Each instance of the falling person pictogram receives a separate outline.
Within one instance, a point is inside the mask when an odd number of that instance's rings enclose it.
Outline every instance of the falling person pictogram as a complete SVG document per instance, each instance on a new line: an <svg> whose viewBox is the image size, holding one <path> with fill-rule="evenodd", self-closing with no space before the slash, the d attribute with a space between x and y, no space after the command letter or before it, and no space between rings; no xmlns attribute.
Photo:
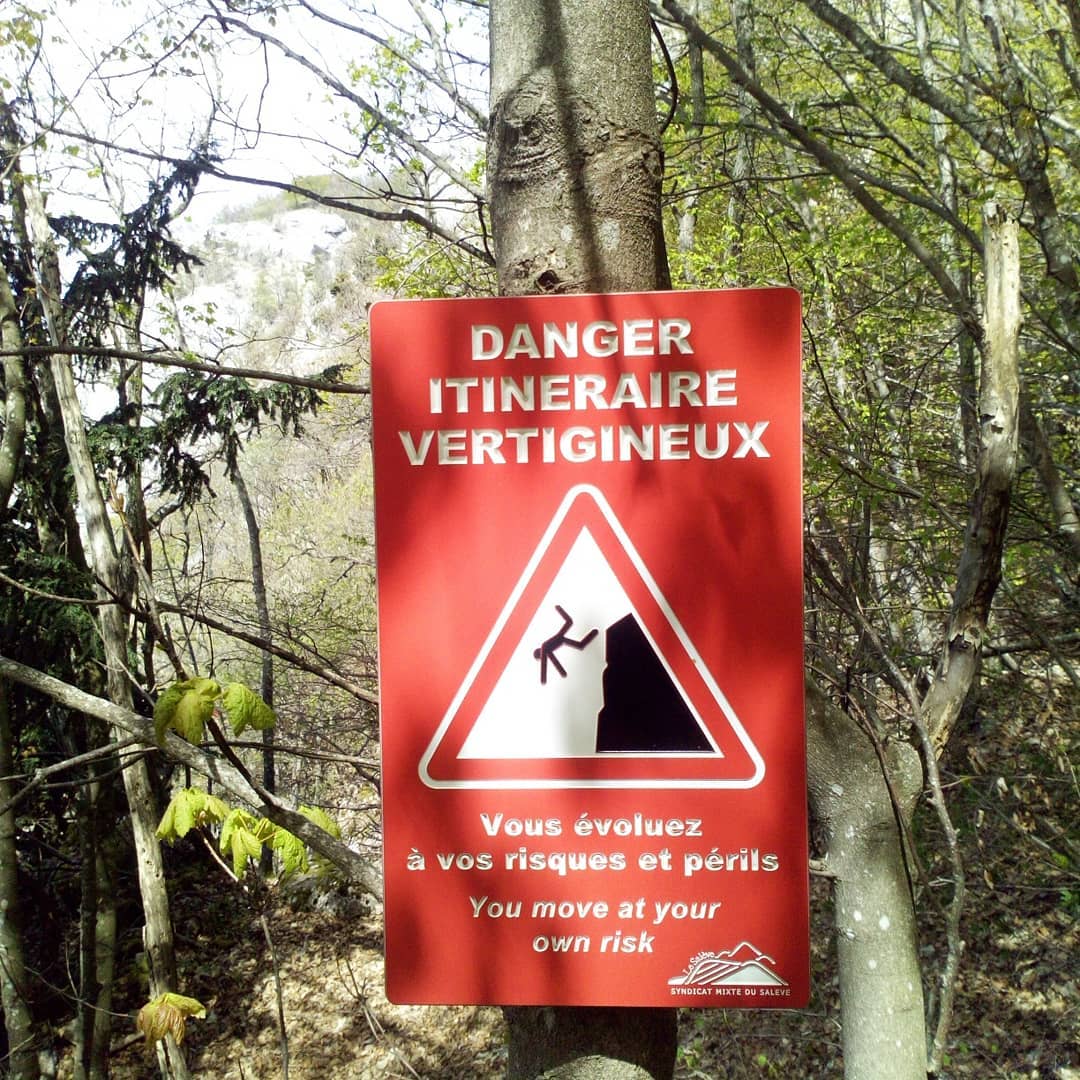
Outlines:
<svg viewBox="0 0 1080 1080"><path fill-rule="evenodd" d="M542 685L546 685L548 662L554 667L564 679L568 674L554 653L563 646L569 646L579 651L584 649L598 634L598 628L593 628L582 639L574 639L567 636L567 631L573 626L573 618L559 605L554 606L564 622L559 631L545 640L540 646L533 651L533 656L540 661L540 680Z"/></svg>

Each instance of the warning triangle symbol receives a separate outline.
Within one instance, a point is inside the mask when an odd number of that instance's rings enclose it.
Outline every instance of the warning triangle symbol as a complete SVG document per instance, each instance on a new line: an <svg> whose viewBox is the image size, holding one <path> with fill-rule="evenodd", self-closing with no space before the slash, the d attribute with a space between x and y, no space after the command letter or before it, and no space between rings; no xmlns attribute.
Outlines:
<svg viewBox="0 0 1080 1080"><path fill-rule="evenodd" d="M570 490L556 512L440 724L419 766L423 782L434 788L576 788L753 787L763 779L765 764L599 489L582 484Z"/></svg>

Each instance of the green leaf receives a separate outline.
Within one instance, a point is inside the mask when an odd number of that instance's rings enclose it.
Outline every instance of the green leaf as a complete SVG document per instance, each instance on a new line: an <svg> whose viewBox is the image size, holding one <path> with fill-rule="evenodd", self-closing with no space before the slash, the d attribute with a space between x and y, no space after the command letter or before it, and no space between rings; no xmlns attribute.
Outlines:
<svg viewBox="0 0 1080 1080"><path fill-rule="evenodd" d="M199 824L220 823L228 816L229 808L225 802L212 794L201 792L203 796L203 802L199 812Z"/></svg>
<svg viewBox="0 0 1080 1080"><path fill-rule="evenodd" d="M271 843L272 848L280 854L282 859L282 877L287 877L296 872L302 873L308 871L309 865L305 846L301 840L293 834L282 828L276 826Z"/></svg>
<svg viewBox="0 0 1080 1080"><path fill-rule="evenodd" d="M233 832L238 828L242 828L249 822L253 820L250 814L240 809L234 809L224 819L219 839L219 848L224 854L230 846Z"/></svg>
<svg viewBox="0 0 1080 1080"><path fill-rule="evenodd" d="M188 741L196 743L201 741L205 724L212 714L216 699L221 695L221 688L216 681L206 678L194 678L186 681L173 683L159 697L154 710L155 733L159 744L163 742L165 732L171 728Z"/></svg>
<svg viewBox="0 0 1080 1080"><path fill-rule="evenodd" d="M184 693L181 683L173 683L160 694L154 708L155 738L159 745L163 744L165 733L172 725L177 706Z"/></svg>
<svg viewBox="0 0 1080 1080"><path fill-rule="evenodd" d="M339 825L321 808L306 805L302 805L297 808L299 813L337 839L341 839L342 831Z"/></svg>
<svg viewBox="0 0 1080 1080"><path fill-rule="evenodd" d="M276 714L261 698L244 684L235 682L227 685L222 696L223 706L233 730L234 735L240 735L248 726L260 731L273 727L276 722Z"/></svg>
<svg viewBox="0 0 1080 1080"><path fill-rule="evenodd" d="M337 839L341 839L342 831L340 827L326 812L319 808L306 805L302 805L297 808L300 813L313 823ZM318 877L324 877L332 874L335 870L335 865L327 858L316 852L312 852L310 860L312 870Z"/></svg>
<svg viewBox="0 0 1080 1080"><path fill-rule="evenodd" d="M176 831L175 821L176 813L176 798L174 797L167 806L156 831L156 836L162 840L170 840L179 835Z"/></svg>
<svg viewBox="0 0 1080 1080"><path fill-rule="evenodd" d="M191 828L221 822L228 816L229 810L222 800L201 789L195 788L187 788L177 792L172 798L164 813L157 830L158 839L171 841L181 838L189 832Z"/></svg>
<svg viewBox="0 0 1080 1080"><path fill-rule="evenodd" d="M186 681L184 693L177 706L173 721L173 725L179 734L190 742L196 743L201 741L205 724L212 714L215 702L221 693L221 688L215 680L204 678L197 678Z"/></svg>
<svg viewBox="0 0 1080 1080"><path fill-rule="evenodd" d="M187 792L181 792L175 800L176 808L174 823L174 828L178 837L183 837L195 824L196 816L192 800Z"/></svg>
<svg viewBox="0 0 1080 1080"><path fill-rule="evenodd" d="M233 809L224 820L218 846L223 855L231 856L233 872L238 879L242 878L246 870L248 858L258 859L262 850L262 843L257 834L263 823L248 812L240 809Z"/></svg>

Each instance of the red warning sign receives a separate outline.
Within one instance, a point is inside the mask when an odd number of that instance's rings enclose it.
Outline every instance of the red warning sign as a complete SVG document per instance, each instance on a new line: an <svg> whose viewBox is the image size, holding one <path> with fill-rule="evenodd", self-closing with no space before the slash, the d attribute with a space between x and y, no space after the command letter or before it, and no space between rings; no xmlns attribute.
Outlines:
<svg viewBox="0 0 1080 1080"><path fill-rule="evenodd" d="M388 995L399 1002L766 1006L800 1006L808 996L805 770L802 708L800 310L796 292L773 290L386 303L372 311L372 365L380 632Z"/></svg>
<svg viewBox="0 0 1080 1080"><path fill-rule="evenodd" d="M420 765L421 778L432 787L526 788L749 787L761 781L765 764L598 488L580 484L567 492L453 701Z"/></svg>

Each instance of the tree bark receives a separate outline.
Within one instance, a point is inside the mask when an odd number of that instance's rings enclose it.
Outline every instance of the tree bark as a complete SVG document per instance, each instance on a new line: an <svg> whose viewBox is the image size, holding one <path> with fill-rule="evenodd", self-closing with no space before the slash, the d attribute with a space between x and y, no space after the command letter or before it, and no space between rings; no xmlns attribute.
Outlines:
<svg viewBox="0 0 1080 1080"><path fill-rule="evenodd" d="M22 458L26 418L26 377L22 357L6 356L3 363L4 413L4 429L0 447L0 511L6 509L18 475ZM5 271L0 277L0 343L5 351L22 348L22 338L15 301L10 289Z"/></svg>
<svg viewBox="0 0 1080 1080"><path fill-rule="evenodd" d="M94 1018L94 1052L91 1062L91 1080L108 1080L111 1026L116 964L117 924L116 891L110 863L108 841L99 836L94 867L97 886L97 903L94 930L95 963L98 987Z"/></svg>
<svg viewBox="0 0 1080 1080"><path fill-rule="evenodd" d="M961 447L965 464L970 465L977 457L976 378L976 349L974 341L958 320L956 343L961 423ZM959 218L958 171L948 143L948 128L943 115L931 107L927 121L937 161L938 177L938 198L952 216ZM937 77L936 62L924 0L909 0L922 74L928 85L933 85ZM946 230L941 238L948 272L956 284L958 292L965 295L970 292L970 272L962 252L958 250L956 233Z"/></svg>
<svg viewBox="0 0 1080 1080"><path fill-rule="evenodd" d="M15 842L16 812L12 809L0 814L0 1003L3 1009L8 1047L7 1066L12 1080L34 1080L39 1074L35 1049L35 1035L32 1015L26 1000L26 975L20 919L17 852ZM9 805L15 788L13 745L10 711L10 683L0 677L0 804Z"/></svg>
<svg viewBox="0 0 1080 1080"><path fill-rule="evenodd" d="M728 207L728 216L732 237L725 260L736 274L736 284L740 284L744 225L747 214L747 205L753 153L755 106L752 96L742 87L736 87L738 116L736 135L736 150L732 173L732 189ZM753 39L754 5L750 0L733 0L731 10L736 42L736 53L742 65L753 76L757 76ZM695 48L700 50L700 45L695 44Z"/></svg>
<svg viewBox="0 0 1080 1080"><path fill-rule="evenodd" d="M980 445L977 486L960 561L943 658L921 709L938 755L943 749L975 676L981 648L986 634L991 604L1001 577L1001 569L1012 484L1015 476L1019 425L1019 364L1018 353L1021 305L1018 226L993 205L986 208L986 306L983 359L979 401Z"/></svg>
<svg viewBox="0 0 1080 1080"><path fill-rule="evenodd" d="M144 944L149 962L151 996L178 989L169 904L159 842L156 836L157 814L154 794L145 760L140 758L123 771L135 847L136 865L145 919ZM69 361L62 357L53 357L52 369L64 421L65 436L79 500L84 513L93 569L110 594L122 596L126 593L104 501L94 472ZM110 700L128 710L133 706L127 666L128 625L124 613L113 604L101 608L100 618ZM183 1080L189 1075L181 1052L171 1038L165 1052L167 1063L164 1074Z"/></svg>
<svg viewBox="0 0 1080 1080"><path fill-rule="evenodd" d="M817 686L808 680L806 700L809 792L814 823L824 831L827 870L833 877L833 899L840 982L844 1074L847 1080L913 1080L926 1074L925 1020L913 901L899 821L909 820L922 786L922 771L916 751L906 743L890 743L881 761L865 731L828 701Z"/></svg>
<svg viewBox="0 0 1080 1080"><path fill-rule="evenodd" d="M152 996L176 989L176 971L167 893L159 843L155 834L157 817L153 792L145 760L141 758L123 772L132 825L138 876L145 917L144 942L150 965ZM66 447L89 544L91 565L102 586L102 598L128 596L104 500L93 465L69 358L58 354L51 357L50 366L60 410ZM58 255L39 191L28 183L22 187L26 205L27 229L33 248L35 282L50 340L57 345L66 343L62 306ZM127 664L128 629L126 615L114 604L101 608L100 619L110 700L130 710L132 699ZM166 1074L184 1080L188 1074L182 1053L170 1038L166 1051Z"/></svg>
<svg viewBox="0 0 1080 1080"><path fill-rule="evenodd" d="M94 1007L98 994L96 935L96 921L98 901L96 802L99 786L85 777L76 799L76 826L78 838L80 895L79 906L79 934L78 997L76 1008L72 1062L74 1080L91 1080L95 1059L95 1037L99 1034L95 1020ZM78 715L73 718L76 745L81 756L86 750L85 718ZM110 1033L107 1027L102 1033L108 1042Z"/></svg>
<svg viewBox="0 0 1080 1080"><path fill-rule="evenodd" d="M669 286L659 202L662 165L652 82L649 15L646 0L493 0L490 11L491 71L491 120L488 149L489 191L499 287L502 294L639 291ZM509 1032L509 1077L624 1080L672 1077L676 1044L676 1011L515 1007L505 1011Z"/></svg>
<svg viewBox="0 0 1080 1080"><path fill-rule="evenodd" d="M563 1008L507 1007L503 1010L510 1032L507 1074L509 1079L542 1077L546 1080L646 1080L673 1075L674 1049L677 1036L677 1012L667 1009Z"/></svg>
<svg viewBox="0 0 1080 1080"><path fill-rule="evenodd" d="M252 589L259 621L260 635L268 646L272 641L272 630L262 553L261 533L254 506L242 474L238 468L232 478L241 506L248 535L252 578ZM262 730L263 754L263 785L268 792L275 793L276 783L273 727ZM272 708L274 701L274 678L273 655L266 646L260 649L261 666L260 681L260 695L265 703ZM270 855L268 850L263 854Z"/></svg>
<svg viewBox="0 0 1080 1080"><path fill-rule="evenodd" d="M494 0L490 12L491 68L491 119L489 141L489 194L500 292L506 295L600 291L630 291L667 286L668 277L659 203L662 164L651 76L648 10L644 0L622 0L604 4L592 0Z"/></svg>
<svg viewBox="0 0 1080 1080"><path fill-rule="evenodd" d="M20 920L16 836L16 814L14 808L0 814L0 999L7 1036L9 1075L16 1080L29 1080L39 1074L34 1049L33 1018L25 997L25 964ZM25 436L26 416L26 380L22 358L6 357L4 361L4 429L0 449L0 515L6 511L20 470ZM10 687L6 680L0 679L0 805L8 805L14 792L15 750L10 711ZM0 275L0 340L5 350L21 347L22 339L15 302L4 270Z"/></svg>

